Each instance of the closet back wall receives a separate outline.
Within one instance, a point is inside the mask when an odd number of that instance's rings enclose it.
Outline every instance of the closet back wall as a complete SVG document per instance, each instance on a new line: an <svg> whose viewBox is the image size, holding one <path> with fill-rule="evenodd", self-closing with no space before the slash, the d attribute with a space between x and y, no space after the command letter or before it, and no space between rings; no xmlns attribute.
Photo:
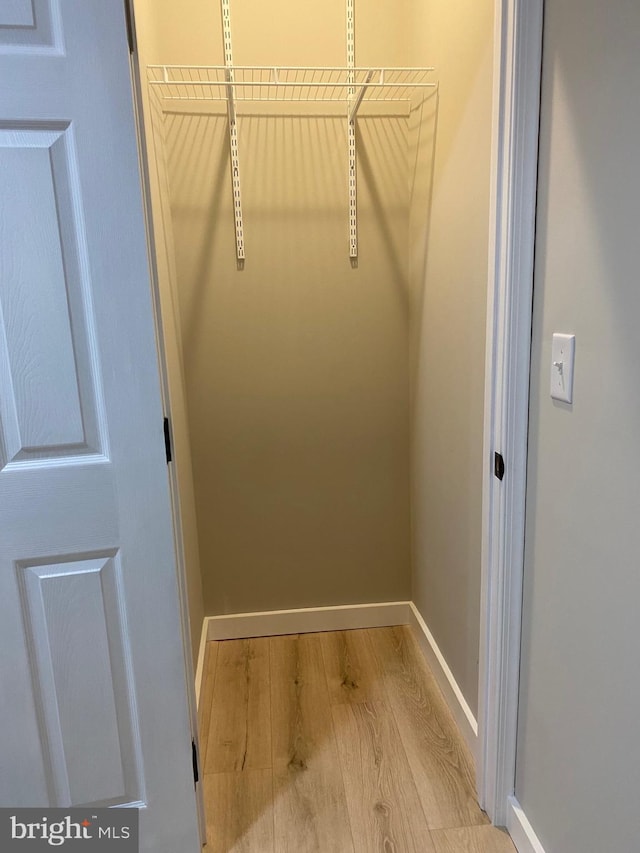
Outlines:
<svg viewBox="0 0 640 853"><path fill-rule="evenodd" d="M277 104L273 112L241 106L240 140L247 261L243 271L236 270L226 114L191 103L166 114L166 152L169 175L206 614L406 599L410 597L408 224L410 172L407 117L359 118L359 267L352 270L348 255L345 119L317 106L309 117ZM245 1L231 5L235 61L239 64L345 64L344 0L307 3ZM402 20L397 3L357 0L357 63L404 64ZM217 2L181 4L174 52L162 61L216 64L223 63Z"/></svg>

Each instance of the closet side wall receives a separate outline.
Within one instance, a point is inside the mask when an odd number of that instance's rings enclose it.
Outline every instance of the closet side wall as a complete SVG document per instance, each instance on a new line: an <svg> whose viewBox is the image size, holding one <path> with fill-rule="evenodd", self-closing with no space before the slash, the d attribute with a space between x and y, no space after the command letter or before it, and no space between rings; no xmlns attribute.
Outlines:
<svg viewBox="0 0 640 853"><path fill-rule="evenodd" d="M135 0L135 12L138 50L142 77L142 92L152 210L152 224L156 246L156 262L159 290L164 350L168 376L173 442L173 463L177 469L182 527L181 534L185 565L192 652L194 667L197 662L204 610L190 444L182 355L182 344L175 283L175 267L166 170L163 163L161 146L156 150L152 128L159 119L157 106L150 102L145 76L147 64L157 62L165 55L163 30L157 26L161 10L168 12L179 5L167 0Z"/></svg>
<svg viewBox="0 0 640 853"><path fill-rule="evenodd" d="M165 118L185 367L192 440L206 612L212 614L408 599L410 589L409 466L408 117L375 118L364 111L358 126L360 255L357 269L351 267L348 254L346 118L321 105L304 117L278 105L240 106L240 152L247 261L243 272L236 269L225 107L174 104ZM242 64L345 65L345 1L247 0L231 4L235 62ZM405 21L395 1L357 0L357 61L405 64ZM197 50L179 61L221 63L219 28L207 29L213 3L208 0L181 10L180 32L189 24ZM204 32L212 47L203 61Z"/></svg>
<svg viewBox="0 0 640 853"><path fill-rule="evenodd" d="M493 34L493 1L487 0L453 4L445 0L411 0L408 14L411 21L409 64L435 64L439 81L439 97L426 100L422 116L415 115L412 130L417 143L417 175L432 174L432 184L415 181L411 203L412 360L412 494L413 600L430 629L473 712L477 714L480 593L483 412L488 236Z"/></svg>

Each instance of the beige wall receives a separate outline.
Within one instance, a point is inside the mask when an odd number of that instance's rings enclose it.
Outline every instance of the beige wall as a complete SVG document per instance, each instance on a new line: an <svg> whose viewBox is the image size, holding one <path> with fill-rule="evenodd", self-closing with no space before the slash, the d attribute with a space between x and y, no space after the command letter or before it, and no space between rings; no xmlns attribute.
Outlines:
<svg viewBox="0 0 640 853"><path fill-rule="evenodd" d="M640 248L640 65L638 61L640 5L632 0L546 0L533 338L523 637L516 794L546 850L567 853L633 852L638 850L638 789L640 785L640 747L636 736L640 711L638 609L640 598L640 392L639 388ZM573 406L553 402L548 395L552 332L576 333L576 352Z"/></svg>
<svg viewBox="0 0 640 853"><path fill-rule="evenodd" d="M412 496L413 600L430 628L472 710L477 713L480 588L483 406L487 273L493 30L493 0L454 3L444 0L415 1L410 4L411 33L408 63L434 65L438 68L439 97L426 101L422 116L413 116L412 133L417 143L418 165L411 203L412 367ZM422 176L433 173L432 186Z"/></svg>
<svg viewBox="0 0 640 853"><path fill-rule="evenodd" d="M361 118L359 126L360 186L360 256L358 269L351 269L348 256L345 120L320 109L311 116L250 114L241 119L240 141L247 259L244 271L236 271L225 115L185 114L184 109L167 115L166 128L180 306L206 610L210 614L409 598L410 593L409 512L408 253L409 167L407 118ZM232 5L235 60L239 63L344 64L344 5L342 0L302 4L286 1L268 5L256 1ZM370 3L358 5L358 61L402 62L402 20L396 3ZM203 17L189 18L197 50L187 58L178 47L164 61L203 61L204 4L193 4ZM208 62L221 62L219 24L206 33L215 49L206 54Z"/></svg>
<svg viewBox="0 0 640 853"><path fill-rule="evenodd" d="M252 65L267 64L321 66L346 64L345 14L345 0L309 0L300 3L293 0L274 0L270 4L260 0L231 1L231 8L234 54L234 63ZM223 64L222 32L220 21L220 3L216 0L135 0L137 17L141 17L140 27L144 28L143 38L148 49L147 60L153 63L199 65ZM407 36L410 23L406 15L408 0L356 0L356 64L402 65L405 61Z"/></svg>
<svg viewBox="0 0 640 853"><path fill-rule="evenodd" d="M204 612L196 515L191 462L191 451L185 392L181 335L175 286L176 281L172 230L169 206L167 177L162 159L162 147L155 148L152 127L159 124L157 105L149 101L147 86L143 84L142 89L152 207L153 232L156 245L155 259L161 305L162 329L172 423L174 464L177 470L179 489L178 499L181 524L178 546L184 558L191 639L191 648L194 664L197 660ZM143 82L147 63L157 62L163 55L164 46L159 39L158 22L160 10L168 11L177 5L167 0L136 0L135 9L138 49Z"/></svg>

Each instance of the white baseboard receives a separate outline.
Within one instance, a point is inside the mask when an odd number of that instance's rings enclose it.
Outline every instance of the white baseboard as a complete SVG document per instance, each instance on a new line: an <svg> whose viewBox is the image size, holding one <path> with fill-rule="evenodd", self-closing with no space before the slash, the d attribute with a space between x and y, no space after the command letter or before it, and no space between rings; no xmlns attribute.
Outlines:
<svg viewBox="0 0 640 853"><path fill-rule="evenodd" d="M394 602L310 608L237 614L209 617L204 621L208 624L207 637L209 641L292 634L380 627L384 627L409 623L410 613L410 602Z"/></svg>
<svg viewBox="0 0 640 853"><path fill-rule="evenodd" d="M513 795L509 799L507 819L507 828L516 848L519 853L545 853L544 849L518 801Z"/></svg>
<svg viewBox="0 0 640 853"><path fill-rule="evenodd" d="M199 706L201 687L202 685L204 661L206 644L208 637L208 621L206 617L203 620L195 677L196 708Z"/></svg>
<svg viewBox="0 0 640 853"><path fill-rule="evenodd" d="M477 758L478 730L477 721L465 699L434 638L414 603L409 602L410 618L409 623L449 707L460 731L473 755Z"/></svg>

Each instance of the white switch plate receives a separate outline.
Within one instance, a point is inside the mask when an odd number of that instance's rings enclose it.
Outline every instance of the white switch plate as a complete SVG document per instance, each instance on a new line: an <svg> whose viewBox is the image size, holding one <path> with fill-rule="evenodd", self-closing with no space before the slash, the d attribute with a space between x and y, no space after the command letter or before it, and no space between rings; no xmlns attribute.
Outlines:
<svg viewBox="0 0 640 853"><path fill-rule="evenodd" d="M553 333L552 348L550 394L552 398L561 401L572 403L575 344L575 335Z"/></svg>

